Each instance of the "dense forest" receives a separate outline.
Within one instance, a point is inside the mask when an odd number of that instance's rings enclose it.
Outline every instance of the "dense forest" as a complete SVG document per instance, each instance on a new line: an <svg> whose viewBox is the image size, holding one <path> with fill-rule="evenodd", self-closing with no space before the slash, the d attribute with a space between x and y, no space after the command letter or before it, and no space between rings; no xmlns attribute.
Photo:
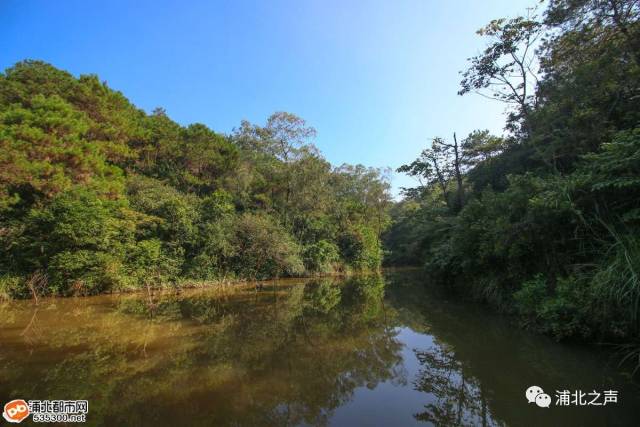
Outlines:
<svg viewBox="0 0 640 427"><path fill-rule="evenodd" d="M80 295L163 286L175 286L202 281L223 281L297 275L340 273L379 269L382 259L380 235L388 224L389 186L385 171L357 165L331 166L312 143L316 131L295 115L277 111L261 126L244 121L230 135L219 134L202 124L180 125L159 108L148 114L132 105L126 98L93 75L75 77L44 62L25 60L6 70L0 77L0 299L47 295Z"/></svg>
<svg viewBox="0 0 640 427"><path fill-rule="evenodd" d="M507 104L506 135L497 136L481 130L459 138L455 135L433 139L416 160L398 169L419 179L419 186L404 190L405 198L392 208L392 226L384 238L390 253L387 264L423 264L430 279L518 316L525 326L562 338L624 343L628 347L628 356L640 357L640 93L640 2L628 0L551 0L544 11L530 11L526 17L495 20L477 32L486 40L486 49L469 59L469 68L463 72L459 95L477 93Z"/></svg>
<svg viewBox="0 0 640 427"><path fill-rule="evenodd" d="M243 121L231 134L218 133L201 124L179 125L160 107L148 115L94 75L74 76L42 61L24 60L0 74L0 300L45 295L82 295L202 282L369 271L385 266L424 266L426 279L520 317L524 326L561 338L613 341L629 346L629 355L640 358L640 22L639 0L551 0L544 11L529 10L526 16L494 20L477 32L487 44L463 72L459 95L478 94L504 103L508 112L503 136L481 129L464 136L435 137L415 161L397 169L418 179L416 188L404 188L401 201L392 202L387 171L358 165L331 166L314 145L315 129L291 113L275 112L262 126Z"/></svg>

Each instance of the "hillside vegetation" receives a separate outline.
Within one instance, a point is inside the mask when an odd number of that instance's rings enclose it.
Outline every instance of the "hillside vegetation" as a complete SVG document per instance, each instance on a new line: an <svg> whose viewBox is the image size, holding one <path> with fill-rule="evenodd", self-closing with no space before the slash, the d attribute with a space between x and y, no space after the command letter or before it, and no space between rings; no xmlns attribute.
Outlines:
<svg viewBox="0 0 640 427"><path fill-rule="evenodd" d="M155 286L174 286L186 281L246 279L378 269L382 256L379 236L388 224L389 187L384 171L357 165L331 166L312 144L316 131L295 115L277 111L262 126L243 121L231 135L219 134L202 124L178 125L160 108L148 114L132 105L126 98L93 75L74 76L41 61L23 61L0 74L0 298L17 298L35 295L82 295Z"/></svg>
<svg viewBox="0 0 640 427"><path fill-rule="evenodd" d="M532 13L525 17L495 20L478 32L487 41L487 48L469 61L469 68L462 73L460 95L475 92L506 104L507 109L506 136L496 136L481 130L459 137L435 138L415 161L398 169L419 178L420 186L405 190L405 199L393 207L394 223L384 239L391 252L388 264L423 264L431 279L518 316L524 325L561 338L587 339L603 342L619 341L630 347L633 358L640 356L640 67L640 1L552 0L538 18Z"/></svg>

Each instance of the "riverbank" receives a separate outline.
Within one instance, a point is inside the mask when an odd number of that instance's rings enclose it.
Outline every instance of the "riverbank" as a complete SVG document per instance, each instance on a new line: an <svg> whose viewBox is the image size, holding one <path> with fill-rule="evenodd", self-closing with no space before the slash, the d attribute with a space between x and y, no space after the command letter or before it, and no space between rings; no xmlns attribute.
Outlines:
<svg viewBox="0 0 640 427"><path fill-rule="evenodd" d="M383 269L378 270L343 271L328 273L316 273L299 276L277 277L262 279L233 279L211 280L200 280L186 279L162 283L158 285L150 285L146 287L117 288L104 292L93 294L79 292L70 294L56 295L38 293L32 286L28 286L29 292L24 294L22 298L11 296L7 289L0 286L0 302L7 302L19 300L32 300L37 303L39 299L48 298L89 297L101 295L151 294L161 292L178 292L189 289L201 289L218 290L223 293L229 292L236 288L253 288L257 290L263 290L276 283L283 283L326 278L342 279L355 276L364 276L381 274ZM414 269L410 267L402 267L398 268L385 268L384 271L400 271Z"/></svg>

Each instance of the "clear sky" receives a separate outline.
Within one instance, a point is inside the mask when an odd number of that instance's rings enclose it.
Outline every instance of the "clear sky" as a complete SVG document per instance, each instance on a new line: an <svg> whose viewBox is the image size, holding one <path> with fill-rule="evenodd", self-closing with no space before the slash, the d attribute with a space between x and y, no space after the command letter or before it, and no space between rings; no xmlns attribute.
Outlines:
<svg viewBox="0 0 640 427"><path fill-rule="evenodd" d="M0 69L5 69L21 59L40 59L76 74L94 73L147 112L160 105L180 124L201 122L220 132L228 133L244 119L261 124L274 111L289 111L302 117L318 130L316 144L332 164L361 163L370 166L395 168L414 159L432 136L450 137L455 130L462 137L478 127L502 134L504 106L476 95L458 96L459 71L465 68L466 58L480 52L484 42L474 31L492 19L524 13L536 0L350 0L180 1L0 0ZM395 174L392 181L394 188L414 185L411 179Z"/></svg>

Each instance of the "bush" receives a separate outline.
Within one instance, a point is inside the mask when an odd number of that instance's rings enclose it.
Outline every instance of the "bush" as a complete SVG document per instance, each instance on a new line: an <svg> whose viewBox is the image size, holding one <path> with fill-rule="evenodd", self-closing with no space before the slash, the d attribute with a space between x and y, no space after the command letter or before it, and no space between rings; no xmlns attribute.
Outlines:
<svg viewBox="0 0 640 427"><path fill-rule="evenodd" d="M332 242L325 240L321 240L305 247L303 257L306 270L311 272L328 273L335 270L335 263L339 261L339 248Z"/></svg>
<svg viewBox="0 0 640 427"><path fill-rule="evenodd" d="M535 321L542 305L547 298L547 282L542 274L536 276L532 279L523 283L521 288L513 295L517 311L524 318L529 321Z"/></svg>
<svg viewBox="0 0 640 427"><path fill-rule="evenodd" d="M614 335L621 336L629 335L640 330L640 239L631 233L623 234L612 232L614 241L605 253L601 262L592 274L592 284L593 294L597 308L596 314Z"/></svg>
<svg viewBox="0 0 640 427"><path fill-rule="evenodd" d="M96 294L117 287L124 276L122 266L122 260L119 256L101 251L83 250L66 250L55 255L50 259L49 270L49 291L57 295L79 294Z"/></svg>
<svg viewBox="0 0 640 427"><path fill-rule="evenodd" d="M29 290L27 286L25 278L18 276L6 274L1 276L0 277L0 301L5 300L9 300L21 298L25 298L29 296Z"/></svg>
<svg viewBox="0 0 640 427"><path fill-rule="evenodd" d="M235 269L239 276L251 278L261 278L276 277L282 275L295 275L304 272L304 266L300 256L300 249L298 245L283 227L268 216L263 214L247 214L240 216L236 233L236 242L238 249L235 259Z"/></svg>
<svg viewBox="0 0 640 427"><path fill-rule="evenodd" d="M369 227L363 225L348 230L340 239L340 249L342 257L348 264L357 270L375 270L379 268L382 261L382 251L377 234Z"/></svg>
<svg viewBox="0 0 640 427"><path fill-rule="evenodd" d="M571 277L558 279L553 289L550 293L547 282L542 275L538 275L533 279L524 283L521 289L514 293L515 304L526 325L542 332L551 334L557 339L581 337L586 338L594 333L591 327L592 321L590 314L591 301L588 292L588 282Z"/></svg>
<svg viewBox="0 0 640 427"><path fill-rule="evenodd" d="M174 281L180 272L178 260L166 254L161 241L157 239L149 239L138 242L130 249L127 268L128 268L130 278L129 283L135 286L159 286L169 281Z"/></svg>
<svg viewBox="0 0 640 427"><path fill-rule="evenodd" d="M125 200L109 200L86 188L75 187L55 196L47 207L39 209L32 209L26 219L25 233L19 238L14 250L29 273L38 270L44 270L48 277L48 293L64 295L72 293L94 294L115 287L125 276L123 267L126 245L133 243L135 223L123 213L127 205Z"/></svg>
<svg viewBox="0 0 640 427"><path fill-rule="evenodd" d="M196 241L187 257L187 263L185 267L185 274L189 277L195 279L216 279L228 276L231 272L231 260L237 253L237 248L235 240L236 226L236 220L235 209L230 195L223 191L217 191L202 200L200 206L200 219Z"/></svg>
<svg viewBox="0 0 640 427"><path fill-rule="evenodd" d="M198 206L199 200L195 195L184 194L158 180L139 176L134 176L128 180L127 185L128 195L132 202L132 207L142 213L151 216L142 229L146 237L158 237L167 244L178 246L191 244L195 241L197 233L196 225L199 219Z"/></svg>
<svg viewBox="0 0 640 427"><path fill-rule="evenodd" d="M584 338L591 336L594 332L591 326L593 323L590 314L591 301L587 293L588 283L571 277L559 279L556 285L554 296L545 300L539 309L539 316L544 326L544 331L550 334L559 340L565 338L575 338L579 337Z"/></svg>

